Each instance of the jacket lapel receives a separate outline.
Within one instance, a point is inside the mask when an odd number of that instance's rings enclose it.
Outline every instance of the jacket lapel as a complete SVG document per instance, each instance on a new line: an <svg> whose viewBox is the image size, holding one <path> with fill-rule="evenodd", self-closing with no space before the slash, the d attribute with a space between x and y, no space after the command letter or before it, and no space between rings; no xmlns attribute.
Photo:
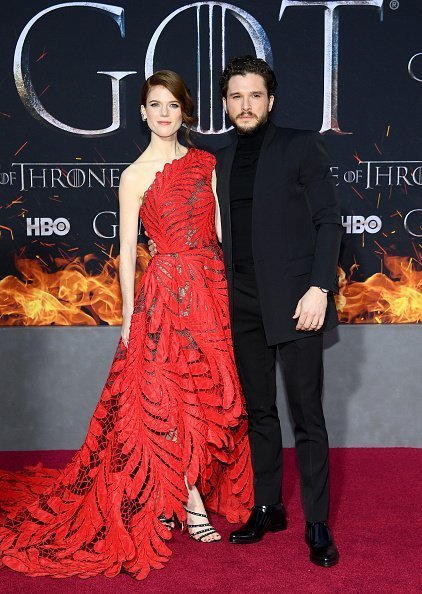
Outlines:
<svg viewBox="0 0 422 594"><path fill-rule="evenodd" d="M253 192L254 206L266 187L266 180L269 180L274 175L277 165L273 163L273 159L271 143L277 131L277 127L270 121L269 121L267 130L264 137L261 148L257 165Z"/></svg>
<svg viewBox="0 0 422 594"><path fill-rule="evenodd" d="M217 179L217 192L221 211L224 212L230 208L230 180L232 167L237 145L237 134L233 139L232 143L223 149L220 153L218 158Z"/></svg>

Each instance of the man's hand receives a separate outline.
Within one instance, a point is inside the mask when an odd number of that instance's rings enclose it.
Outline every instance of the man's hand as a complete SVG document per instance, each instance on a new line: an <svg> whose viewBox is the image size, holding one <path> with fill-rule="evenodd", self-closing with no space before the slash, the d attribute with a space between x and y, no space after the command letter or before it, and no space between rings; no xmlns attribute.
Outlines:
<svg viewBox="0 0 422 594"><path fill-rule="evenodd" d="M308 331L312 330L316 331L320 329L324 322L327 305L327 294L321 291L318 287L312 286L308 290L298 302L293 319L298 319L296 330L303 330Z"/></svg>
<svg viewBox="0 0 422 594"><path fill-rule="evenodd" d="M155 256L157 253L157 249L156 245L152 239L149 239L148 242L148 247L151 257Z"/></svg>

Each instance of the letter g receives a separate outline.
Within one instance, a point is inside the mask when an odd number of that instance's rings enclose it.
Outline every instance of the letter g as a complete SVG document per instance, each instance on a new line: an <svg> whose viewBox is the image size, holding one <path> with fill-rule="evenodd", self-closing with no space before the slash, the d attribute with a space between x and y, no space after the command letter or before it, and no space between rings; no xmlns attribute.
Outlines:
<svg viewBox="0 0 422 594"><path fill-rule="evenodd" d="M32 83L29 68L29 42L27 38L29 31L38 20L48 13L58 9L80 7L104 12L118 23L122 38L125 34L124 27L124 10L120 7L92 2L69 2L48 7L37 14L30 20L22 31L16 46L14 58L14 74L16 87L24 105L33 116L46 122L50 125L71 133L84 136L94 137L109 134L118 129L122 118L120 102L120 91L121 81L125 76L137 73L132 71L112 72L98 72L98 74L105 74L111 76L112 86L112 124L107 128L91 130L80 129L72 127L58 120L47 111L41 103Z"/></svg>

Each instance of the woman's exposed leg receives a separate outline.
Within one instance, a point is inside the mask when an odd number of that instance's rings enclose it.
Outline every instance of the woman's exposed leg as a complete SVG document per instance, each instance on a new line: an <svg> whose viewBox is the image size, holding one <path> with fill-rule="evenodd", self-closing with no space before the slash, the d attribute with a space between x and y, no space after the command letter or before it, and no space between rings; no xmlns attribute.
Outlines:
<svg viewBox="0 0 422 594"><path fill-rule="evenodd" d="M209 522L205 508L200 494L196 486L189 485L185 476L185 480L188 491L188 500L186 508L187 514L187 520L188 530L192 538L205 542L212 542L221 540L221 535L213 529Z"/></svg>

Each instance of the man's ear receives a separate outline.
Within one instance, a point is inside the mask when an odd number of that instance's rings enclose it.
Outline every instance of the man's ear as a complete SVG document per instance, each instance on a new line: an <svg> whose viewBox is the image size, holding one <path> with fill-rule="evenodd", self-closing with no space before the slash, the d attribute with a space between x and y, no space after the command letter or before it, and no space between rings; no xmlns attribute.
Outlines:
<svg viewBox="0 0 422 594"><path fill-rule="evenodd" d="M270 95L269 100L269 111L271 111L273 106L274 100L275 99L274 95Z"/></svg>
<svg viewBox="0 0 422 594"><path fill-rule="evenodd" d="M222 100L224 109L226 114L227 114L227 102L225 97L223 97Z"/></svg>

